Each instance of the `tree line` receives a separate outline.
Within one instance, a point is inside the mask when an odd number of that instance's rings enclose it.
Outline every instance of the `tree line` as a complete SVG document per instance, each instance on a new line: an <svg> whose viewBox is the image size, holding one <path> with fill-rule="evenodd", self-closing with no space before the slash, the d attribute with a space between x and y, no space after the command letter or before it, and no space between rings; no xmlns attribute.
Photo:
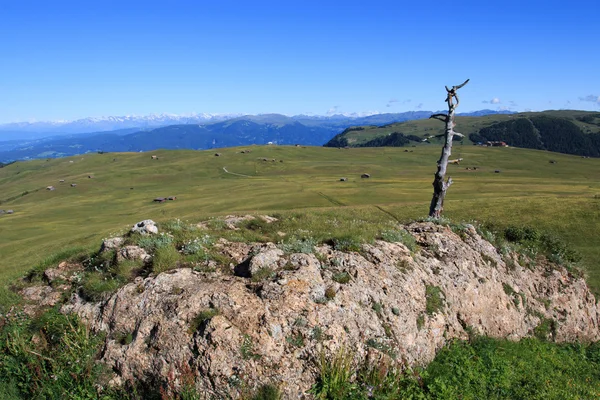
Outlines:
<svg viewBox="0 0 600 400"><path fill-rule="evenodd" d="M547 116L538 116L540 117L523 118L502 122L480 129L478 133L474 133L468 136L474 143L490 141L504 141L510 146L544 150L569 154L594 157L600 157L600 133L594 133L586 134L574 123L570 119Z"/></svg>

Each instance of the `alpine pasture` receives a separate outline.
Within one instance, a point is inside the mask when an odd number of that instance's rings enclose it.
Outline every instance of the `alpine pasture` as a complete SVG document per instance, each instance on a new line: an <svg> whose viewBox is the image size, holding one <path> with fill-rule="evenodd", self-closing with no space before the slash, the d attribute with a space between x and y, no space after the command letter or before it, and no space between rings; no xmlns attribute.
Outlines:
<svg viewBox="0 0 600 400"><path fill-rule="evenodd" d="M393 220L404 221L425 217L431 200L433 175L440 150L439 146L425 145L411 148L355 148L347 149L289 146L253 146L219 149L220 156L215 158L215 151L161 150L155 152L88 154L66 158L18 162L0 169L0 209L13 209L15 214L0 216L0 278L9 282L56 252L79 247L96 250L101 239L128 228L142 219L152 219L160 223L177 218L197 222L222 215L256 213L306 217L307 229L329 220L358 220L376 226ZM464 158L459 165L449 165L448 175L455 180L448 193L444 216L456 221L486 222L496 226L527 225L558 235L583 256L582 264L587 270L589 283L596 292L600 289L600 160L520 148L492 148L455 144L452 158ZM176 200L157 203L154 198L176 196ZM362 173L371 174L369 179L361 179Z"/></svg>

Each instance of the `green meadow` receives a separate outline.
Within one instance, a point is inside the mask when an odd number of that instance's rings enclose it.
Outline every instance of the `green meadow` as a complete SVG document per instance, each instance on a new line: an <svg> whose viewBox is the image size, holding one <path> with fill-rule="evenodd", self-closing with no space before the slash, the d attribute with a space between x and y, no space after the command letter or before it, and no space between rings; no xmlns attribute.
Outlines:
<svg viewBox="0 0 600 400"><path fill-rule="evenodd" d="M354 148L348 149L284 146L253 146L205 151L160 151L140 153L89 154L67 158L19 162L0 169L0 209L15 211L12 215L0 215L0 278L6 281L16 278L52 254L74 247L97 249L102 238L123 231L143 218L163 222L177 218L193 222L227 214L276 213L285 218L302 215L313 230L332 220L361 220L365 225L382 226L392 220L405 221L426 217L432 192L431 184L440 152L440 146L428 145L412 148ZM455 144L452 158L463 158L463 163L448 166L454 183L449 190L444 215L455 221L476 221L500 227L511 225L528 225L559 236L580 253L591 284L596 292L600 290L600 160L519 148L487 148ZM177 200L160 203L153 202L154 197L176 196ZM369 179L361 179L363 173L371 174ZM45 190L50 185L55 187L54 191Z"/></svg>

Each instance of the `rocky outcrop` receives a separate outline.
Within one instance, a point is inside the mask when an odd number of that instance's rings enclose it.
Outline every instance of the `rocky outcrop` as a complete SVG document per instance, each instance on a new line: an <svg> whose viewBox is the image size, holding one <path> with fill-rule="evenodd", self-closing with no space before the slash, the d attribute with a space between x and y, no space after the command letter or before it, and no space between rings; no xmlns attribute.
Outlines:
<svg viewBox="0 0 600 400"><path fill-rule="evenodd" d="M403 244L380 241L364 245L360 253L338 251L327 245L316 248L315 254L286 254L273 244L231 243L221 239L215 247L238 264L229 264L230 271L200 272L188 268L173 270L127 284L104 302L91 304L75 294L62 310L77 313L94 330L108 333L102 359L115 373L112 383L117 384L131 379L179 385L181 370L193 372L198 391L208 397L236 397L241 386L253 387L271 383L280 386L286 398L303 398L317 377L317 361L322 353L329 355L341 348L350 349L358 361L376 353L404 365L424 364L433 359L437 350L454 338L466 338L472 333L515 340L535 334L557 341L594 341L599 339L599 310L583 279L572 275L563 268L539 262L535 268L522 267L516 259L505 259L471 227L459 237L446 227L429 223L416 223L406 227L421 248L413 253ZM132 341L119 340L129 334Z"/></svg>

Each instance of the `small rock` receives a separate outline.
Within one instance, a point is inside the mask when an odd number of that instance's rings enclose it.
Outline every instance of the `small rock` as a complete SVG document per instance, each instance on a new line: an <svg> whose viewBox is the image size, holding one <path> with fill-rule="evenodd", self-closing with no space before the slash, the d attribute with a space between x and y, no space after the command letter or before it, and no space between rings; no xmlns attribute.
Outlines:
<svg viewBox="0 0 600 400"><path fill-rule="evenodd" d="M124 260L128 260L135 261L140 260L146 263L151 260L151 256L142 248L138 246L132 246L126 246L120 249L117 255L117 262L120 262Z"/></svg>
<svg viewBox="0 0 600 400"><path fill-rule="evenodd" d="M148 220L144 220L137 223L131 228L130 232L133 233L139 233L143 235L150 234L156 234L158 233L158 229L155 222L150 219L146 219Z"/></svg>
<svg viewBox="0 0 600 400"><path fill-rule="evenodd" d="M120 237L112 237L114 238L109 238L104 240L101 246L101 250L102 252L114 249L118 249L123 244L124 240L124 238Z"/></svg>

